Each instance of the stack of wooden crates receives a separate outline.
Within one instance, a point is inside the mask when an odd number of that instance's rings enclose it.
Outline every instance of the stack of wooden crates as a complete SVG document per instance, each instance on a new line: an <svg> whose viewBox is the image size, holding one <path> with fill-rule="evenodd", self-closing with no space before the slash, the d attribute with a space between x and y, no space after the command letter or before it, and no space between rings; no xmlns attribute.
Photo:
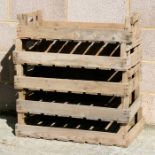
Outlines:
<svg viewBox="0 0 155 155"><path fill-rule="evenodd" d="M139 17L136 13L132 17L127 17L124 24L113 23L88 23L66 22L57 22L43 21L40 10L32 13L18 15L19 24L17 29L16 50L13 56L16 69L15 83L15 88L18 90L17 109L18 122L16 126L16 135L21 136L68 141L109 145L114 145L127 147L132 140L137 136L143 126L143 122L141 104L139 95L141 56L141 51L139 21Z"/></svg>

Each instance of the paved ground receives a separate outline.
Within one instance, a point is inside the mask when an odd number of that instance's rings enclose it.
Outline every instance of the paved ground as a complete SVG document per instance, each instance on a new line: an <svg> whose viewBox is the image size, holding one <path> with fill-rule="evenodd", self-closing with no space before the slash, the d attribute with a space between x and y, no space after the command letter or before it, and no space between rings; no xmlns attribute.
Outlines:
<svg viewBox="0 0 155 155"><path fill-rule="evenodd" d="M124 148L108 146L95 145L83 144L73 143L69 142L51 141L39 139L25 138L23 138L15 137L14 133L14 125L16 121L14 117L8 116L10 117L1 116L0 119L0 155L155 155L155 127L151 126L146 126L145 128L138 137L128 148Z"/></svg>

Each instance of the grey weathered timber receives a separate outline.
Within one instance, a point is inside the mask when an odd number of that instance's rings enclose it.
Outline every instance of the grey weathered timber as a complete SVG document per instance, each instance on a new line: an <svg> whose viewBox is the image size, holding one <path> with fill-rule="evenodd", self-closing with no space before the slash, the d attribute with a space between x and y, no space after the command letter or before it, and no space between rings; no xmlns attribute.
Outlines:
<svg viewBox="0 0 155 155"><path fill-rule="evenodd" d="M140 55L139 51L130 55L129 58L125 59L126 58L122 59L121 57L116 57L98 56L94 56L88 55L82 56L84 55L71 54L67 54L51 53L33 52L21 52L17 51L13 53L14 57L14 62L17 64L24 64L35 65L52 66L52 65L64 67L67 66L78 68L84 67L87 68L94 69L98 68L103 69L114 69L122 71L124 71L128 69L137 64L140 60L139 55Z"/></svg>
<svg viewBox="0 0 155 155"><path fill-rule="evenodd" d="M27 125L23 125L17 124L16 127L16 134L17 136L28 137L38 138L51 139L55 139L65 141L71 140L75 142L83 143L88 142L94 144L113 145L115 145L123 147L127 147L133 140L143 128L144 122L144 121L142 118L127 134L126 136L121 135L123 134L113 133L104 132L94 131L81 130L73 129L68 129L52 127L46 127Z"/></svg>
<svg viewBox="0 0 155 155"><path fill-rule="evenodd" d="M35 101L28 100L24 100L18 99L17 102L17 112L20 113L40 114L51 115L55 115L67 117L72 116L70 117L79 118L85 118L93 120L97 120L100 119L106 121L116 121L119 123L128 123L130 119L131 121L135 115L140 107L140 103L141 104L139 99L136 100L130 108L126 109L122 109L103 107L90 106L82 105L71 104L55 103Z"/></svg>

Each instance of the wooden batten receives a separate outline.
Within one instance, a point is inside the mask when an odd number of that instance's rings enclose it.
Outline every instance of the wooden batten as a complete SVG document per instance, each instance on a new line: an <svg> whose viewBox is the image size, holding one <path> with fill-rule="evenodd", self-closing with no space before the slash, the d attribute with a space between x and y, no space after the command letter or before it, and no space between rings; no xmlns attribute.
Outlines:
<svg viewBox="0 0 155 155"><path fill-rule="evenodd" d="M72 54L67 54L51 53L45 54L47 53L35 52L22 52L18 51L14 52L13 57L14 55L14 63L19 64L39 65L48 66L52 66L52 65L64 67L64 66L68 66L76 68L80 68L83 67L93 69L99 68L100 69L114 69L122 71L124 71L131 68L133 66L140 62L140 52L137 48L137 50L126 58L123 59L123 58L118 57L96 56L87 55L83 56L83 55Z"/></svg>
<svg viewBox="0 0 155 155"><path fill-rule="evenodd" d="M20 90L21 89L40 90L49 91L68 92L80 93L97 94L99 93L105 95L110 95L123 96L128 94L130 90L128 89L129 87L127 83L123 83L107 82L92 81L74 80L65 79L47 78L39 78L31 77L19 76L15 76L15 88Z"/></svg>
<svg viewBox="0 0 155 155"><path fill-rule="evenodd" d="M107 145L114 145L124 147L128 147L129 145L143 128L144 124L144 120L142 118L127 134L126 136L122 136L121 134L116 133L112 133L96 131L78 130L72 129L68 129L53 127L44 127L40 126L24 125L17 124L16 127L16 135L18 136L27 137L40 138L49 139L47 140L55 139L65 141L71 140L72 141L82 143L100 144Z"/></svg>
<svg viewBox="0 0 155 155"><path fill-rule="evenodd" d="M43 102L27 100L23 100L19 99L18 101L17 99L17 112L20 113L40 114L50 115L54 115L67 117L82 118L86 118L92 120L97 120L112 121L116 121L119 123L127 123L132 120L135 115L139 109L141 105L140 101L141 100L137 99L130 108L126 109L101 107L91 106L82 105L70 104L55 103Z"/></svg>
<svg viewBox="0 0 155 155"><path fill-rule="evenodd" d="M54 115L67 117L80 118L86 118L92 120L97 120L112 121L116 121L119 123L127 123L129 120L129 115L130 117L129 110L125 109L110 108L104 107L89 106L83 105L78 105L68 104L56 103L42 102L26 100L17 100L17 112L20 113L40 114L44 113L46 115Z"/></svg>
<svg viewBox="0 0 155 155"><path fill-rule="evenodd" d="M122 136L114 133L102 132L103 133L96 131L78 130L72 129L66 129L47 127L43 127L28 125L16 125L16 135L21 136L27 136L35 138L54 139L66 141L69 139L75 142L78 142L83 143L88 142L92 144L96 144L113 145L121 146L125 147L126 145L126 143Z"/></svg>
<svg viewBox="0 0 155 155"><path fill-rule="evenodd" d="M82 56L84 55L80 55L72 54L74 55L68 54L51 53L45 54L47 53L35 52L20 52L16 51L18 52L14 52L14 63L19 64L39 65L48 66L52 66L52 65L64 67L64 66L68 66L76 68L80 68L83 67L93 69L99 68L100 69L114 69L118 70L123 71L129 68L129 66L127 60L125 58L124 60L120 58L114 57L101 57L88 55ZM126 63L122 63L125 61L126 60ZM136 59L135 57L134 59Z"/></svg>
<svg viewBox="0 0 155 155"><path fill-rule="evenodd" d="M43 26L39 26L36 28L37 27L19 25L18 29L17 30L17 37L20 38L31 38L36 39L45 38L48 40L57 39L64 40L68 40L87 41L100 41L117 42L127 42L127 44L130 40L130 36L131 37L130 33L124 31L114 30L103 30L85 29L81 29L71 28L73 29L65 28L60 28L62 29L56 28L54 29L45 27Z"/></svg>

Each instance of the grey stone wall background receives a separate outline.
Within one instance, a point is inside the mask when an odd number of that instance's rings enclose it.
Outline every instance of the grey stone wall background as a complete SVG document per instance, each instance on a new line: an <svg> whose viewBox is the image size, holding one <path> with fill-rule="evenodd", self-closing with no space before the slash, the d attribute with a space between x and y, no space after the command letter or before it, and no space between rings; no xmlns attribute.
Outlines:
<svg viewBox="0 0 155 155"><path fill-rule="evenodd" d="M0 0L0 37L1 35L0 44L0 110L15 110L15 103L16 93L13 87L13 75L14 75L12 62L11 55L14 50L14 40L16 37L16 27L17 23L16 16L19 13L28 12L33 11L38 9L42 10L44 19L49 20L61 20L89 22L108 22L121 23L125 21L125 17L128 13L137 12L141 13L142 39L142 45L143 49L142 54L142 75L141 90L142 102L144 109L143 111L145 119L148 124L155 124L155 42L154 44L155 36L155 0Z"/></svg>

